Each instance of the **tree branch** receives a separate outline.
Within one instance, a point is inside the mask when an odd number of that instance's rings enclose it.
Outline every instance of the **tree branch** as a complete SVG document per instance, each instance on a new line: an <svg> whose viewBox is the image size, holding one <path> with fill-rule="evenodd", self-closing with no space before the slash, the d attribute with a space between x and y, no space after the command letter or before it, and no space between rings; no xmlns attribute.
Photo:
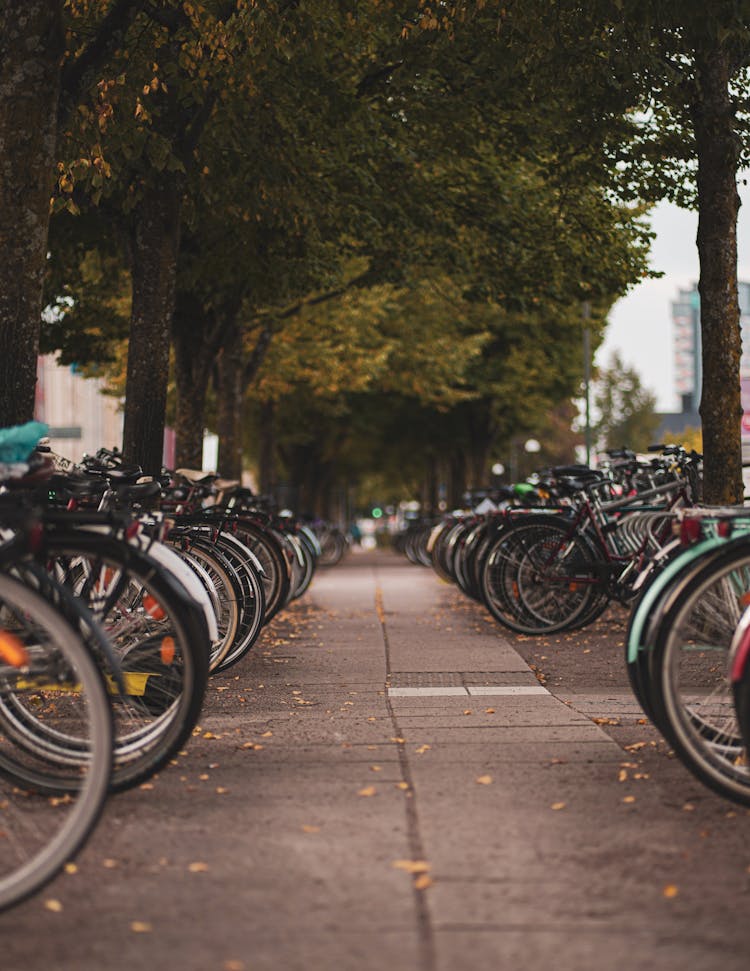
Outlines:
<svg viewBox="0 0 750 971"><path fill-rule="evenodd" d="M131 21L145 6L146 0L117 0L102 21L94 37L78 57L63 68L61 79L61 91L58 108L58 125L64 124L75 102L79 99L84 78L89 71L104 60L121 40Z"/></svg>

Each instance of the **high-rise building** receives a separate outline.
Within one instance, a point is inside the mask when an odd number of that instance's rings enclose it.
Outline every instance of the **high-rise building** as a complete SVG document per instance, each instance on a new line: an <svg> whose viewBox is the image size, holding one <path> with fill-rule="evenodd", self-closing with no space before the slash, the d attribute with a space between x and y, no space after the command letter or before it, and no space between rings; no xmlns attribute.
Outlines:
<svg viewBox="0 0 750 971"><path fill-rule="evenodd" d="M692 289L679 289L677 298L671 305L674 334L675 374L675 387L681 403L681 413L685 415L685 425L693 424L692 417L696 415L700 402L702 379L701 356L700 299L697 286L693 285ZM740 375L743 411L742 427L743 451L750 453L750 283L740 282L738 286L742 348ZM676 416L670 416L674 426Z"/></svg>

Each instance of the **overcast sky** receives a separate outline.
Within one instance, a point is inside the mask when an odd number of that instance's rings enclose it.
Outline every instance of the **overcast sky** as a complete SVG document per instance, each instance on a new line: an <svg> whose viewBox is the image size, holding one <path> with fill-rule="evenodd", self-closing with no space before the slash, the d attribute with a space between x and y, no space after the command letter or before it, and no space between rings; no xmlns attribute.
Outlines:
<svg viewBox="0 0 750 971"><path fill-rule="evenodd" d="M697 283L699 271L696 243L697 214L662 202L651 213L651 223L657 235L652 244L651 266L665 274L660 279L644 281L613 307L604 343L596 354L596 364L606 366L613 351L618 350L625 363L637 369L643 384L656 393L658 411L678 410L674 381L672 330L670 302L677 297L678 288ZM738 271L740 280L750 281L750 189L740 185L740 194L743 201L738 222Z"/></svg>

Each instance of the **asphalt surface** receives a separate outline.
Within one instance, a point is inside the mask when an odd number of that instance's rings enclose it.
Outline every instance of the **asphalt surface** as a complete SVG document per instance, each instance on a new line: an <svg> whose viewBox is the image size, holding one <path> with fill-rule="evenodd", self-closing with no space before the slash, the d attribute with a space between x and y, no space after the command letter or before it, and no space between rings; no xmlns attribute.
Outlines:
<svg viewBox="0 0 750 971"><path fill-rule="evenodd" d="M199 730L173 766L142 788L111 798L96 831L72 867L34 898L0 916L1 971L120 971L149 968L171 971L464 971L482 968L573 971L610 971L641 962L658 969L745 969L750 901L749 812L710 793L681 766L632 700L623 668L624 611L614 608L588 630L555 638L516 638L498 629L487 613L426 570L390 553L354 554L338 567L319 572L307 594L267 627L253 654L211 684Z"/></svg>

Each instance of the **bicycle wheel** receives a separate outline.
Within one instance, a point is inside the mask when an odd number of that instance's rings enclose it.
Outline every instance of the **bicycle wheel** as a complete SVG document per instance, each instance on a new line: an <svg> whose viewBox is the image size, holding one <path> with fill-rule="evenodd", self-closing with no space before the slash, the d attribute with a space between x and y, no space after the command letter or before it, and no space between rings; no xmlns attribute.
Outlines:
<svg viewBox="0 0 750 971"><path fill-rule="evenodd" d="M210 644L204 615L178 581L151 557L112 537L82 530L51 530L45 535L43 556L52 575L83 601L106 634L118 660L126 688L124 694L111 685L111 698L115 719L114 765L111 788L117 791L139 784L165 765L184 744L198 720L206 690ZM98 658L105 670L107 660Z"/></svg>
<svg viewBox="0 0 750 971"><path fill-rule="evenodd" d="M265 605L263 585L261 580L262 568L252 552L237 538L221 532L216 538L216 545L232 567L238 580L242 606L240 628L229 650L216 667L216 671L224 671L244 657L256 642L265 621Z"/></svg>
<svg viewBox="0 0 750 971"><path fill-rule="evenodd" d="M629 618L625 647L626 670L631 688L646 716L658 727L659 710L655 709L650 697L652 678L652 654L662 620L672 607L684 588L691 584L696 573L705 567L706 563L722 554L724 546L717 546L715 540L683 550L651 575L648 583L642 590Z"/></svg>
<svg viewBox="0 0 750 971"><path fill-rule="evenodd" d="M0 910L19 902L48 882L80 848L95 825L108 791L112 761L112 714L103 678L88 649L72 627L35 592L7 575L0 575L0 698L5 702L12 698L12 709L33 711L35 725L43 725L47 733L76 738L77 748L75 761L58 764L45 751L37 755L33 738L27 737L25 746L18 746L11 737L18 732L18 724L9 725L3 714L7 705L0 710ZM74 778L75 791L69 791Z"/></svg>
<svg viewBox="0 0 750 971"><path fill-rule="evenodd" d="M219 608L216 614L218 637L212 646L209 661L209 672L213 673L231 650L240 632L242 616L242 593L240 583L232 566L214 544L205 540L198 530L186 533L187 543L185 550L181 547L179 538L167 539L168 544L174 543L173 548L189 562L194 562L208 575L218 600Z"/></svg>
<svg viewBox="0 0 750 971"><path fill-rule="evenodd" d="M594 608L599 609L601 595L593 557L589 547L579 536L571 535L568 527L560 523L535 521L517 524L502 533L487 557L482 575L482 593L485 604L496 619L511 630L526 634L546 634L566 629L585 617L590 617Z"/></svg>
<svg viewBox="0 0 750 971"><path fill-rule="evenodd" d="M651 660L651 699L659 727L683 763L697 777L716 792L743 805L750 805L750 771L745 744L738 722L728 667L729 654L738 624L750 599L750 545L745 541L727 545L720 556L713 558L682 587L674 605L662 618Z"/></svg>

